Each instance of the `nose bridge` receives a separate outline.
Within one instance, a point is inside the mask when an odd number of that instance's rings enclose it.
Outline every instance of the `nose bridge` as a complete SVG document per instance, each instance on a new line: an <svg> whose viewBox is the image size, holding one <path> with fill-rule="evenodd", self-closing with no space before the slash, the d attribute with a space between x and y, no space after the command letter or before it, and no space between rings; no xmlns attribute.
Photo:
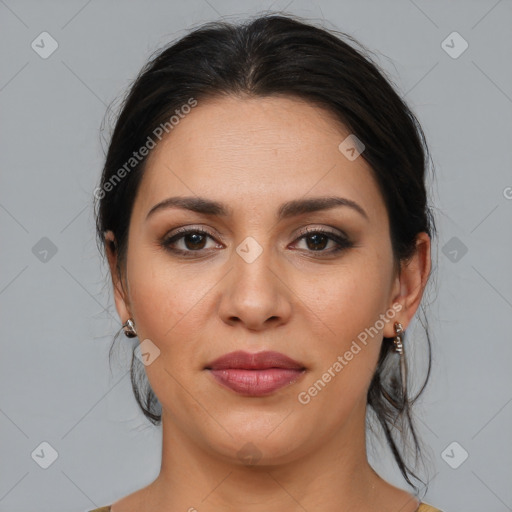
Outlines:
<svg viewBox="0 0 512 512"><path fill-rule="evenodd" d="M272 275L271 270L272 266L276 264L272 262L273 251L272 246L273 241L272 232L269 228L273 219L265 216L264 211L254 206L238 217L236 227L239 236L243 237L238 243L232 256L235 267L234 270L239 276L250 281L258 279L258 275L262 279L268 278L267 273Z"/></svg>
<svg viewBox="0 0 512 512"><path fill-rule="evenodd" d="M265 294L265 301L276 295L276 288L274 280L276 279L273 260L271 247L267 240L263 240L263 235L260 235L258 241L255 236L248 236L238 244L233 255L233 283L238 293L242 295L259 294ZM260 301L264 298L260 296Z"/></svg>
<svg viewBox="0 0 512 512"><path fill-rule="evenodd" d="M251 328L261 327L270 318L278 318L283 322L290 311L286 290L279 278L279 273L274 255L267 237L263 241L264 233L260 236L249 236L242 240L235 249L232 255L232 262L233 266L221 300L220 314L226 322L232 322L235 318Z"/></svg>

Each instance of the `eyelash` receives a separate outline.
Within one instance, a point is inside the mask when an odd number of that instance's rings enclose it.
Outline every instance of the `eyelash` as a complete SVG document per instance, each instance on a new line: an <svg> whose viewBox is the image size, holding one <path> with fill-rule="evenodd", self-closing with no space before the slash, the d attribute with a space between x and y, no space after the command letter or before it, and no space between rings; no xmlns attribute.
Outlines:
<svg viewBox="0 0 512 512"><path fill-rule="evenodd" d="M344 236L324 230L311 228L308 228L300 234L296 241L300 241L312 235L317 234L326 236L328 239L333 241L338 245L334 249L326 250L320 250L316 251L312 250L307 250L307 252L332 255L354 246L353 242ZM194 253L199 253L205 249L193 250L184 250L173 248L172 245L189 234L200 234L215 239L215 237L209 232L201 228L182 228L170 237L166 237L161 241L161 245L167 250L173 253L187 257L195 257L190 255Z"/></svg>

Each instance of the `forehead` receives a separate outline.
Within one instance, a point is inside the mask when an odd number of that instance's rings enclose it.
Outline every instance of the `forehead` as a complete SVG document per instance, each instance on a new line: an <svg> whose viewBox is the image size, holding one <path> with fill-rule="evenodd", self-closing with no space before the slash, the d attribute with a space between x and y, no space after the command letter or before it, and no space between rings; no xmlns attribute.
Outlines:
<svg viewBox="0 0 512 512"><path fill-rule="evenodd" d="M276 96L261 98L241 98L229 97L201 102L182 118L152 151L149 155L137 198L136 208L147 212L153 204L172 195L192 195L205 196L234 205L233 210L247 208L270 208L273 203L305 196L340 194L361 204L371 216L382 216L385 211L384 204L369 166L361 156L351 161L340 152L338 145L350 134L332 114L324 109L300 99Z"/></svg>

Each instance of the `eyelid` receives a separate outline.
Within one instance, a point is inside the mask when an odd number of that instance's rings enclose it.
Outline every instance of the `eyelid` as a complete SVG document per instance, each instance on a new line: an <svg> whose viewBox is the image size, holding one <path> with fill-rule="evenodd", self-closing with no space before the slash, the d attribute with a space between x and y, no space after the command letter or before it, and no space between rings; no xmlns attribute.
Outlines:
<svg viewBox="0 0 512 512"><path fill-rule="evenodd" d="M210 230L200 226L190 225L186 225L188 226L183 226L170 231L164 235L163 239L166 240L173 238L181 234L187 234L190 232L198 232L209 236L214 239L218 238L222 239L221 235L214 234Z"/></svg>
<svg viewBox="0 0 512 512"><path fill-rule="evenodd" d="M349 236L343 231L337 228L331 226L327 226L323 225L324 226L307 226L297 233L294 237L298 237L312 233L321 232L334 235L348 240Z"/></svg>

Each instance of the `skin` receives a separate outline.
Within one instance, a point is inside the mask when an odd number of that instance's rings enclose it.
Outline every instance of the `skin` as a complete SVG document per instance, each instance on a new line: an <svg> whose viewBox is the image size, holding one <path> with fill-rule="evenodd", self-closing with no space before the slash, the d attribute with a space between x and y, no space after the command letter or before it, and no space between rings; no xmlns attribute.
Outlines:
<svg viewBox="0 0 512 512"><path fill-rule="evenodd" d="M199 103L150 154L131 217L126 264L121 278L115 274L116 253L109 252L116 307L122 323L133 317L140 341L149 339L161 352L146 368L148 379L163 408L161 473L152 484L112 504L112 512L179 511L326 511L415 511L419 503L413 495L384 481L368 464L365 443L366 394L375 368L383 336L394 337L393 321L407 327L419 305L430 270L430 239L426 233L418 234L416 255L397 273L394 269L387 210L368 163L361 157L350 162L337 148L349 133L326 111L302 100L280 97L250 99L230 97ZM308 369L298 381L266 397L245 397L219 385L203 367L221 355L238 349L254 352L276 350L300 362ZM395 304L402 308L306 406L298 402L298 393L311 387L364 330ZM279 204L290 200L334 195L353 200L365 210L368 219L346 205L276 221ZM225 203L233 212L226 218L176 208L164 209L145 219L152 206L171 196L199 196ZM182 226L206 229L215 237L195 240L189 236L176 241L173 247L190 251L190 258L168 252L159 242ZM345 233L354 245L332 255L335 241L299 239L305 227ZM259 257L249 264L235 250L250 235L263 249ZM250 441L260 457L253 466L242 461L236 453Z"/></svg>

